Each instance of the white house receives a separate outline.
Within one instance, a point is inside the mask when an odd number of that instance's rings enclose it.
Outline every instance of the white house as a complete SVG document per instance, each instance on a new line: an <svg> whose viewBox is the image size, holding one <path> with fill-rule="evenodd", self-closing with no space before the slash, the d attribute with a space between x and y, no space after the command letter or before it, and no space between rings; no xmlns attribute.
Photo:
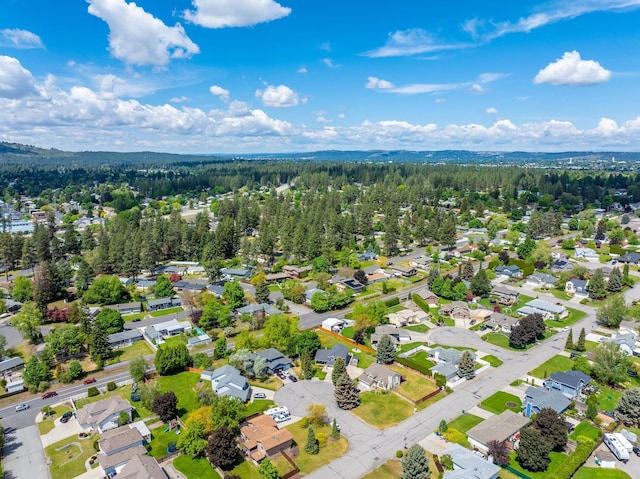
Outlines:
<svg viewBox="0 0 640 479"><path fill-rule="evenodd" d="M587 261L599 261L599 255L595 251L590 248L575 248L575 252L574 254L575 258L583 259Z"/></svg>
<svg viewBox="0 0 640 479"><path fill-rule="evenodd" d="M567 317L569 313L566 307L560 304L556 304L540 299L535 299L518 309L518 313L525 317L530 314L539 313L546 319L554 319L557 317L562 320Z"/></svg>

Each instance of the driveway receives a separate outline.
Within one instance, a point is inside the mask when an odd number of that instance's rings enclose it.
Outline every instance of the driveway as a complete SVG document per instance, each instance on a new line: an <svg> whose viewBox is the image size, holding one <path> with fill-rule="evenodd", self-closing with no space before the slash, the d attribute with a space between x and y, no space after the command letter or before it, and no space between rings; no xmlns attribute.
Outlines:
<svg viewBox="0 0 640 479"><path fill-rule="evenodd" d="M38 429L36 425L32 425L18 429L10 428L5 428L5 439L3 451L4 479L42 478L50 478L50 476L40 438Z"/></svg>
<svg viewBox="0 0 640 479"><path fill-rule="evenodd" d="M81 428L78 423L76 418L72 418L66 423L61 423L58 417L54 422L55 428L48 433L42 436L40 436L43 448L67 438L78 434L81 432Z"/></svg>

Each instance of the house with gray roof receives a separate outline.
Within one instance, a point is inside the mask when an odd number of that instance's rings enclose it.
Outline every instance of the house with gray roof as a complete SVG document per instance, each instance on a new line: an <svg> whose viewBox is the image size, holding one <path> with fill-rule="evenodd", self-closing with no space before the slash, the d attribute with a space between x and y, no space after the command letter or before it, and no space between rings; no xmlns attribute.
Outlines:
<svg viewBox="0 0 640 479"><path fill-rule="evenodd" d="M557 281L556 277L552 275L547 273L538 272L531 275L526 279L526 283L531 286L541 288L546 288L553 287Z"/></svg>
<svg viewBox="0 0 640 479"><path fill-rule="evenodd" d="M519 323L519 319L497 312L492 312L485 324L486 324L490 327L495 331L501 331L507 334L509 334L514 326L515 326Z"/></svg>
<svg viewBox="0 0 640 479"><path fill-rule="evenodd" d="M155 458L147 455L138 454L133 456L121 470L117 476L120 479L165 479L168 477L160 466Z"/></svg>
<svg viewBox="0 0 640 479"><path fill-rule="evenodd" d="M494 269L496 274L510 278L522 278L522 271L518 266L514 265L504 266L506 265L500 265Z"/></svg>
<svg viewBox="0 0 640 479"><path fill-rule="evenodd" d="M369 366L368 366L358 378L359 383L364 389L369 390L381 389L382 390L390 390L395 388L401 383L401 375L381 364L373 363Z"/></svg>
<svg viewBox="0 0 640 479"><path fill-rule="evenodd" d="M125 330L121 332L111 334L107 336L107 339L112 348L124 347L132 344L143 339L143 333L138 329L134 329L130 330Z"/></svg>
<svg viewBox="0 0 640 479"><path fill-rule="evenodd" d="M640 253L635 252L631 252L624 255L621 255L618 259L619 262L624 263L629 263L637 265L640 263Z"/></svg>
<svg viewBox="0 0 640 479"><path fill-rule="evenodd" d="M349 352L347 347L342 344L337 343L331 349L317 349L315 356L315 362L318 364L323 364L330 368L332 368L337 358L340 357L344 360L346 366L350 361L350 357Z"/></svg>
<svg viewBox="0 0 640 479"><path fill-rule="evenodd" d="M142 312L142 306L140 302L133 302L129 303L110 305L104 307L110 309L117 311L122 315L133 314Z"/></svg>
<svg viewBox="0 0 640 479"><path fill-rule="evenodd" d="M519 298L519 292L513 289L502 286L497 286L492 289L491 294L497 298L498 303L510 306L517 302Z"/></svg>
<svg viewBox="0 0 640 479"><path fill-rule="evenodd" d="M557 258L551 263L550 270L555 273L567 272L573 270L574 264L566 258Z"/></svg>
<svg viewBox="0 0 640 479"><path fill-rule="evenodd" d="M620 329L620 331L616 333L612 333L611 337L603 337L600 342L606 343L610 342L618 345L620 349L630 356L634 354L634 350L637 349L636 344L637 337L635 332L631 330L627 329Z"/></svg>
<svg viewBox="0 0 640 479"><path fill-rule="evenodd" d="M14 371L20 370L20 369L24 368L24 361L19 357L11 357L5 356L0 362L0 375L4 375Z"/></svg>
<svg viewBox="0 0 640 479"><path fill-rule="evenodd" d="M100 433L118 427L118 420L121 412L127 413L129 417L129 421L131 421L133 408L129 402L119 396L115 396L86 405L77 411L76 415L78 423L84 431L91 430L96 430Z"/></svg>
<svg viewBox="0 0 640 479"><path fill-rule="evenodd" d="M533 414L538 414L542 408L551 408L560 414L566 410L571 402L565 395L558 391L541 388L533 386L529 386L526 391L523 403L523 412L525 416L529 417Z"/></svg>
<svg viewBox="0 0 640 479"><path fill-rule="evenodd" d="M260 358L265 359L266 372L273 375L276 371L281 370L285 371L291 368L292 364L291 360L275 348L269 348L252 354L251 359L255 361L255 359Z"/></svg>
<svg viewBox="0 0 640 479"><path fill-rule="evenodd" d="M374 333L371 334L370 339L371 346L375 349L378 343L382 336L386 335L390 336L392 343L396 346L400 343L405 343L411 341L411 332L408 330L388 325L378 325L375 329Z"/></svg>
<svg viewBox="0 0 640 479"><path fill-rule="evenodd" d="M452 459L454 466L454 471L445 471L443 475L443 479L497 479L500 471L498 466L479 456L472 451L465 448L457 444L453 444L441 454L443 455L449 455Z"/></svg>
<svg viewBox="0 0 640 479"><path fill-rule="evenodd" d="M554 391L558 391L568 398L572 400L579 396L584 387L588 386L591 381L591 377L581 371L575 370L568 370L570 371L563 372L559 371L551 374L549 378L542 383L544 387Z"/></svg>
<svg viewBox="0 0 640 479"><path fill-rule="evenodd" d="M526 304L526 305L518 309L518 313L523 316L538 313L542 315L546 319L557 319L555 318L563 319L567 317L569 313L566 307L560 304L556 304L540 299L534 299Z"/></svg>
<svg viewBox="0 0 640 479"><path fill-rule="evenodd" d="M236 397L240 399L244 402L248 401L251 391L247 378L242 375L239 370L228 364L214 370L206 370L201 373L201 378L211 380L212 388L219 396L227 396Z"/></svg>
<svg viewBox="0 0 640 479"><path fill-rule="evenodd" d="M245 306L236 309L236 312L238 315L247 314L254 316L255 315L264 313L265 317L267 317L273 314L281 314L281 311L277 308L267 303L262 303L260 304L249 304Z"/></svg>
<svg viewBox="0 0 640 479"><path fill-rule="evenodd" d="M434 375L437 373L443 375L448 380L454 378L457 374L457 368L455 364L443 362L435 365L429 369Z"/></svg>
<svg viewBox="0 0 640 479"><path fill-rule="evenodd" d="M494 440L506 444L509 449L513 450L517 448L519 439L519 431L530 422L530 419L522 415L508 409L498 415L493 415L470 429L467 433L468 438L471 445L486 454L488 453L488 443Z"/></svg>
<svg viewBox="0 0 640 479"><path fill-rule="evenodd" d="M597 252L590 248L586 248L576 247L574 253L575 258L579 258L588 261L599 261L599 256Z"/></svg>
<svg viewBox="0 0 640 479"><path fill-rule="evenodd" d="M573 278L568 280L565 284L565 291L570 294L572 294L577 297L586 298L588 297L588 281L575 278Z"/></svg>
<svg viewBox="0 0 640 479"><path fill-rule="evenodd" d="M162 297L163 298L158 298L147 301L146 306L146 311L155 311L172 308L173 307L182 305L180 298Z"/></svg>

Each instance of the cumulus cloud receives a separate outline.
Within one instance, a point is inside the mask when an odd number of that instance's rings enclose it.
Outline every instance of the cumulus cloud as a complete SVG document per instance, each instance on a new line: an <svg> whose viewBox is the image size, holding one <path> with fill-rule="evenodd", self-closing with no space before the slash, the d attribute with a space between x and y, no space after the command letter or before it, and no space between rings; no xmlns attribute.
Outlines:
<svg viewBox="0 0 640 479"><path fill-rule="evenodd" d="M494 107L489 107L485 110L485 114L494 115L498 113L498 110Z"/></svg>
<svg viewBox="0 0 640 479"><path fill-rule="evenodd" d="M592 60L585 60L581 59L580 53L576 51L564 53L563 57L541 69L535 77L533 81L535 84L548 83L556 85L586 86L606 82L611 78L611 71L604 68L596 61Z"/></svg>
<svg viewBox="0 0 640 479"><path fill-rule="evenodd" d="M300 101L298 94L285 85L279 85L277 86L269 85L263 90L256 90L255 96L260 99L265 106L277 108L283 108L292 107L298 105Z"/></svg>
<svg viewBox="0 0 640 479"><path fill-rule="evenodd" d="M189 97L185 96L180 96L178 97L173 97L168 100L172 103L182 103L187 102L192 100Z"/></svg>
<svg viewBox="0 0 640 479"><path fill-rule="evenodd" d="M297 73L304 74L306 74L308 72L306 68L306 67L302 66L304 67L300 67L297 71Z"/></svg>
<svg viewBox="0 0 640 479"><path fill-rule="evenodd" d="M124 0L87 0L90 4L88 8L89 13L105 21L109 27L109 50L114 57L130 65L164 67L173 59L189 58L200 51L198 46L190 40L180 23L170 27L134 3L128 3Z"/></svg>
<svg viewBox="0 0 640 479"><path fill-rule="evenodd" d="M209 89L210 93L220 98L220 100L226 103L229 101L229 90L227 90L221 87L216 85L212 85Z"/></svg>
<svg viewBox="0 0 640 479"><path fill-rule="evenodd" d="M22 66L18 60L14 58L0 55L0 98L18 99L35 93L35 89L34 80L32 74Z"/></svg>
<svg viewBox="0 0 640 479"><path fill-rule="evenodd" d="M279 19L287 16L291 13L291 9L283 6L273 0L192 0L193 10L187 10L183 12L185 19L195 24L209 28L242 27L254 25Z"/></svg>
<svg viewBox="0 0 640 479"><path fill-rule="evenodd" d="M321 61L329 68L338 68L339 66L338 64L334 64L332 60L329 58L325 58Z"/></svg>
<svg viewBox="0 0 640 479"><path fill-rule="evenodd" d="M470 43L449 43L441 41L434 35L422 29L417 28L393 32L389 34L386 44L379 48L364 53L365 56L374 58L398 56L407 56L438 51L451 50L466 48L473 45Z"/></svg>
<svg viewBox="0 0 640 479"><path fill-rule="evenodd" d="M395 87L392 83L385 80L380 79L376 77L368 77L368 81L366 85L366 88L371 89L390 89Z"/></svg>
<svg viewBox="0 0 640 479"><path fill-rule="evenodd" d="M0 29L0 46L5 47L10 47L20 49L44 48L42 42L39 36L29 31L20 29Z"/></svg>

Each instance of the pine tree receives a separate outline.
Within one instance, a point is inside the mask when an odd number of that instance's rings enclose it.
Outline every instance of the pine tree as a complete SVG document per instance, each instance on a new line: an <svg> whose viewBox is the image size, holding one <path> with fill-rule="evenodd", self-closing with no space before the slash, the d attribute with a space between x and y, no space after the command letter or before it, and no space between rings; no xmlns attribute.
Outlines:
<svg viewBox="0 0 640 479"><path fill-rule="evenodd" d="M580 332L578 341L575 347L576 351L582 352L586 351L585 341L586 339L586 333L584 328L582 328Z"/></svg>
<svg viewBox="0 0 640 479"><path fill-rule="evenodd" d="M336 419L334 418L332 422L332 429L330 437L335 440L338 440L340 436L340 429L338 426Z"/></svg>
<svg viewBox="0 0 640 479"><path fill-rule="evenodd" d="M471 281L470 288L474 295L481 296L487 294L491 291L491 284L484 270L480 269L475 275Z"/></svg>
<svg viewBox="0 0 640 479"><path fill-rule="evenodd" d="M625 284L627 284L629 279L629 263L625 263L624 267L623 268L623 280Z"/></svg>
<svg viewBox="0 0 640 479"><path fill-rule="evenodd" d="M607 290L603 272L602 269L597 269L591 278L588 285L589 294L589 298L593 300L599 300L605 298L607 294Z"/></svg>
<svg viewBox="0 0 640 479"><path fill-rule="evenodd" d="M312 366L311 359L309 354L305 352L302 357L301 361L302 367L302 373L301 375L302 379L306 379L309 380L313 377L314 373Z"/></svg>
<svg viewBox="0 0 640 479"><path fill-rule="evenodd" d="M613 292L617 292L621 291L624 285L624 280L621 272L618 267L615 267L610 274L609 279L607 286L608 291Z"/></svg>
<svg viewBox="0 0 640 479"><path fill-rule="evenodd" d="M349 410L357 407L360 403L360 397L357 391L354 383L349 376L345 373L338 379L334 392L334 394L338 407L344 410Z"/></svg>
<svg viewBox="0 0 640 479"><path fill-rule="evenodd" d="M461 277L464 280L471 281L475 275L473 266L471 262L472 261L467 261L462 272Z"/></svg>
<svg viewBox="0 0 640 479"><path fill-rule="evenodd" d="M426 456L425 451L420 445L414 444L409 449L406 455L402 460L402 472L401 479L426 479L430 477L429 462Z"/></svg>
<svg viewBox="0 0 640 479"><path fill-rule="evenodd" d="M103 361L108 358L111 351L111 347L108 341L106 332L96 324L94 324L91 330L89 341L89 350L91 358L99 367L102 367Z"/></svg>
<svg viewBox="0 0 640 479"><path fill-rule="evenodd" d="M335 360L332 372L332 383L336 386L339 380L346 372L346 366L343 358L339 357Z"/></svg>
<svg viewBox="0 0 640 479"><path fill-rule="evenodd" d="M381 364L389 364L393 362L395 358L396 350L395 346L392 341L390 335L384 334L380 339L377 345L376 354L376 361Z"/></svg>
<svg viewBox="0 0 640 479"><path fill-rule="evenodd" d="M319 453L319 444L316 438L314 430L312 426L308 426L308 432L307 441L303 451L311 455L315 455Z"/></svg>
<svg viewBox="0 0 640 479"><path fill-rule="evenodd" d="M573 340L572 329L569 329L569 332L566 341L565 345L565 349L569 350L573 350L574 348Z"/></svg>
<svg viewBox="0 0 640 479"><path fill-rule="evenodd" d="M468 379L473 379L475 376L475 362L471 352L467 350L462 355L458 363L458 376Z"/></svg>

